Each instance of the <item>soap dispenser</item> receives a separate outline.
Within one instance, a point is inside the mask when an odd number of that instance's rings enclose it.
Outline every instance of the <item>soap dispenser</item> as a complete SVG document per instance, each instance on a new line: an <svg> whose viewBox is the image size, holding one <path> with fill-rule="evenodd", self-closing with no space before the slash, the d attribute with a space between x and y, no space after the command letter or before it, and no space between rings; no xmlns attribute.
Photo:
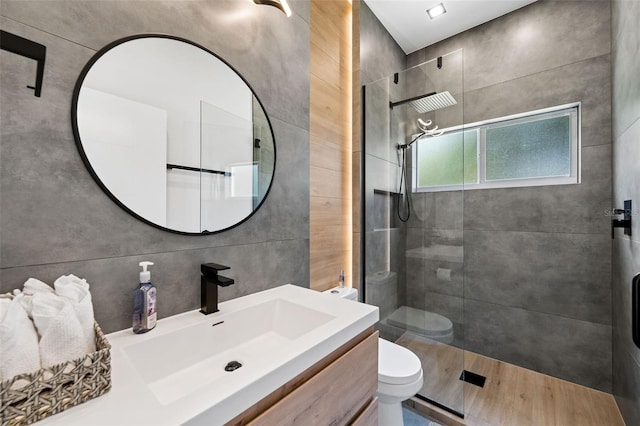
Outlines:
<svg viewBox="0 0 640 426"><path fill-rule="evenodd" d="M150 281L150 273L147 269L147 267L155 264L146 260L138 264L144 269L140 273L140 283L134 292L133 332L137 334L145 333L156 327L157 317L157 292L156 288Z"/></svg>

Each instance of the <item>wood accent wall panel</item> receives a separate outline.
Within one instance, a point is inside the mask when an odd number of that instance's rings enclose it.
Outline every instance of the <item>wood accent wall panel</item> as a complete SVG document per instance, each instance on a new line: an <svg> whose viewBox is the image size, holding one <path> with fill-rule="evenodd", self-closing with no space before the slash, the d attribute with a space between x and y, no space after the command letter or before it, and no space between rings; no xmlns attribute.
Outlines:
<svg viewBox="0 0 640 426"><path fill-rule="evenodd" d="M337 285L340 270L344 268L346 285L350 285L352 281L353 244L352 187L352 5L348 0L311 0L310 17L310 209L310 288L321 291Z"/></svg>
<svg viewBox="0 0 640 426"><path fill-rule="evenodd" d="M360 195L361 189L361 128L362 124L361 109L360 53L360 0L352 0L352 233L352 281L354 287L359 288L361 279L361 254L360 250L361 236L361 199Z"/></svg>
<svg viewBox="0 0 640 426"><path fill-rule="evenodd" d="M378 366L378 332L371 335L319 373L292 392L255 419L249 424L253 426L292 426L303 425L307 426L344 425L350 424L369 403L377 388Z"/></svg>

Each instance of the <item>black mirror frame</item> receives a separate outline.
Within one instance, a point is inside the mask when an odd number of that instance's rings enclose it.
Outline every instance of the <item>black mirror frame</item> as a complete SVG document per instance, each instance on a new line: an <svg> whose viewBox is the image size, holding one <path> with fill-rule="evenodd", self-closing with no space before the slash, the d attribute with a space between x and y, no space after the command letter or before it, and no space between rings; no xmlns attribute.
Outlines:
<svg viewBox="0 0 640 426"><path fill-rule="evenodd" d="M147 224L158 229L176 234L192 236L211 235L220 233L234 228L249 220L262 206L270 193L276 173L277 159L277 153L276 140L270 118L263 104L248 81L232 66L217 54L201 45L187 39L167 34L151 33L129 36L116 40L106 45L93 55L83 68L74 87L71 108L71 118L73 135L80 156L87 169L97 184L109 198L130 215ZM84 149L78 130L77 113L78 99L82 85L90 69L103 55L115 47L126 42L144 38L165 38L180 41L201 49L212 55L230 68L248 87L264 112L269 126L273 142L274 160L272 177L266 192L258 205L245 218L231 226L216 231L188 232L176 230L159 225L148 220L134 212L123 203L106 187L97 174L89 161Z"/></svg>

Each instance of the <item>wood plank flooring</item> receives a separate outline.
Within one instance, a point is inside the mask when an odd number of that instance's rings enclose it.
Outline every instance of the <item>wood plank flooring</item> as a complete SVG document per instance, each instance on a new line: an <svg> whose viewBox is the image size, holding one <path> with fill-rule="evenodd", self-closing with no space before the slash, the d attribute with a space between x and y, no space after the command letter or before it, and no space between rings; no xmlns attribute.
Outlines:
<svg viewBox="0 0 640 426"><path fill-rule="evenodd" d="M398 344L410 348L422 360L425 382L420 394L464 413L464 420L428 404L415 399L408 404L447 425L494 426L510 425L517 426L624 426L623 421L612 395L461 349L439 343L407 331L397 340ZM466 370L487 377L483 388L458 380L463 365Z"/></svg>

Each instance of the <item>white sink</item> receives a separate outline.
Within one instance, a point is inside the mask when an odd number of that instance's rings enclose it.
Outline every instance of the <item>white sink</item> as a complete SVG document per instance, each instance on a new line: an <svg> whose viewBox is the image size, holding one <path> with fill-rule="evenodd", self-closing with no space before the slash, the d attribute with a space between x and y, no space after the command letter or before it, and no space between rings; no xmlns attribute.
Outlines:
<svg viewBox="0 0 640 426"><path fill-rule="evenodd" d="M38 424L71 425L152 425L205 424L218 425L226 423L282 386L378 321L378 307L362 304L292 285L285 285L218 304L221 312L205 316L196 310L160 320L154 330L138 336L129 329L106 335L112 346L112 389L100 397L43 420ZM224 368L231 361L239 361L243 366L228 373Z"/></svg>
<svg viewBox="0 0 640 426"><path fill-rule="evenodd" d="M223 386L231 374L254 374L266 364L284 356L293 342L331 320L334 316L280 298L276 298L232 313L224 317L224 321L216 318L159 336L154 339L130 345L123 350L152 392L162 404L168 404L208 386ZM231 361L237 361L243 366L231 372L225 370L225 366ZM163 356L148 356L152 353Z"/></svg>

